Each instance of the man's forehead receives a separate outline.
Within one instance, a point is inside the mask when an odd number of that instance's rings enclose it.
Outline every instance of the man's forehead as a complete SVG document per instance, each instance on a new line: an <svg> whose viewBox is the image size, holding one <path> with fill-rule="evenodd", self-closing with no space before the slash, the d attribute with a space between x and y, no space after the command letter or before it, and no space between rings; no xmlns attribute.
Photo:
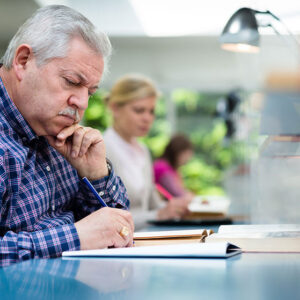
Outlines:
<svg viewBox="0 0 300 300"><path fill-rule="evenodd" d="M101 53L97 52L88 45L82 38L74 37L69 43L69 48L67 53L65 57L63 58L62 68L65 71L73 72L74 76L76 76L82 81L89 81L91 80L100 81L103 72L104 66L104 61L103 57Z"/></svg>

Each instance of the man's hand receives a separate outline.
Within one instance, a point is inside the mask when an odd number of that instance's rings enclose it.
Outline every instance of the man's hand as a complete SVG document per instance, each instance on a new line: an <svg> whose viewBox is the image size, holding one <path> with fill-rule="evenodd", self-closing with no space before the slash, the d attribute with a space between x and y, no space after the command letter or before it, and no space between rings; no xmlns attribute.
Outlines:
<svg viewBox="0 0 300 300"><path fill-rule="evenodd" d="M98 130L88 127L83 127L78 124L71 125L73 126L65 128L58 134L56 138L51 136L46 137L51 146L53 147L64 156L77 171L80 177L86 177L91 180L99 179L108 175L108 171L106 161L105 145L101 134Z"/></svg>
<svg viewBox="0 0 300 300"><path fill-rule="evenodd" d="M81 250L94 249L99 249L109 247L129 247L133 246L133 239L134 225L131 214L127 211L119 209L114 208L104 207L75 223L76 228L78 233L81 245ZM128 228L127 235L121 234L121 232L124 227Z"/></svg>

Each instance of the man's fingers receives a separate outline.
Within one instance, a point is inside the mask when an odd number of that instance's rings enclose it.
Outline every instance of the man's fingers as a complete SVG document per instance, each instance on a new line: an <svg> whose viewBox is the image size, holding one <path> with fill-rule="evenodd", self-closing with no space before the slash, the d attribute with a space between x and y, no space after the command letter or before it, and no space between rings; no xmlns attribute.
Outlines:
<svg viewBox="0 0 300 300"><path fill-rule="evenodd" d="M118 248L121 247L126 247L133 244L133 234L128 225L128 224L122 222L122 220L120 220L115 222L115 227L114 232L111 237L111 242L113 243L109 246L112 247Z"/></svg>
<svg viewBox="0 0 300 300"><path fill-rule="evenodd" d="M101 213L107 210L110 214L110 218L111 220L115 220L115 224L121 224L116 226L118 226L119 233L121 231L123 226L128 227L129 230L131 235L133 235L134 229L134 224L132 216L130 212L125 210L115 208L105 207L101 209L100 208L99 213Z"/></svg>
<svg viewBox="0 0 300 300"><path fill-rule="evenodd" d="M116 212L123 217L124 221L125 222L129 224L129 227L132 232L134 232L134 223L131 215L128 211L119 209L116 209Z"/></svg>
<svg viewBox="0 0 300 300"><path fill-rule="evenodd" d="M79 124L75 124L73 125L72 125L63 129L57 136L57 139L61 141L62 141L66 140L69 136L73 135L74 131L78 128L83 126L77 125Z"/></svg>
<svg viewBox="0 0 300 300"><path fill-rule="evenodd" d="M83 141L85 133L85 131L83 127L79 127L74 131L73 136L72 143L71 156L72 158L76 158L79 154L81 150L82 141Z"/></svg>
<svg viewBox="0 0 300 300"><path fill-rule="evenodd" d="M123 246L125 246L133 244L133 231L129 228L127 224L122 224L122 225L119 230L119 235L123 238L124 242Z"/></svg>
<svg viewBox="0 0 300 300"><path fill-rule="evenodd" d="M128 238L124 239L119 233L117 234L116 234L113 240L113 244L112 246L116 248L124 247L128 245L126 244L129 244L129 242Z"/></svg>
<svg viewBox="0 0 300 300"><path fill-rule="evenodd" d="M71 155L72 158L76 158L76 157L85 155L91 145L99 142L102 140L102 136L98 130L89 127L85 127L78 125L80 124L76 124L64 129L57 135L56 146L63 146L67 138L72 136Z"/></svg>
<svg viewBox="0 0 300 300"><path fill-rule="evenodd" d="M102 137L101 133L97 130L93 129L85 129L85 132L83 137L82 140L79 152L79 156L81 156L85 155L91 145L95 144L102 141L103 140Z"/></svg>

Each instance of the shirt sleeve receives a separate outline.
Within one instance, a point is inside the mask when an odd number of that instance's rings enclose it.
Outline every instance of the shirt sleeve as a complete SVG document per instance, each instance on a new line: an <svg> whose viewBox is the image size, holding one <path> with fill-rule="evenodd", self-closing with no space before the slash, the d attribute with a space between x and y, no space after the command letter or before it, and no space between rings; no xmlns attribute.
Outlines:
<svg viewBox="0 0 300 300"><path fill-rule="evenodd" d="M112 169L109 175L101 179L97 180L91 182L94 187L104 201L109 207L123 209L128 211L130 204L126 190L126 189L120 177L116 176L113 169ZM95 196L81 179L80 184L79 192L77 196L76 206L79 208L75 210L77 213L76 219L80 219L95 211L101 207L101 206L98 200Z"/></svg>
<svg viewBox="0 0 300 300"><path fill-rule="evenodd" d="M184 195L186 192L182 186L181 185L178 179L172 174L168 172L168 173L163 174L160 178L159 182L161 185L163 187L172 195L176 197L178 197Z"/></svg>
<svg viewBox="0 0 300 300"><path fill-rule="evenodd" d="M16 262L33 258L52 258L61 256L63 251L76 250L80 250L80 241L74 224L67 224L64 225L33 232L27 232L23 231L16 233L9 231L2 237L0 239L0 266L5 266Z"/></svg>

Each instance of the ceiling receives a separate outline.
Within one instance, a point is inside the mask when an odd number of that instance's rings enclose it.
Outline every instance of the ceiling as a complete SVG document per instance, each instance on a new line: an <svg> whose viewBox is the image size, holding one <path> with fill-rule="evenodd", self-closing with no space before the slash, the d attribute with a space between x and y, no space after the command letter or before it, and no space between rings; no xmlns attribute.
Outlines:
<svg viewBox="0 0 300 300"><path fill-rule="evenodd" d="M209 1L197 0L93 0L36 0L40 5L53 4L65 4L78 10L88 17L100 28L105 31L111 36L135 36L140 35L145 36L167 36L190 35L219 35L230 16L238 9L245 6L264 11L269 10L282 19L294 34L300 33L300 1L290 0L281 1L267 0L252 1L250 0L211 0ZM270 28L269 33L273 33Z"/></svg>
<svg viewBox="0 0 300 300"><path fill-rule="evenodd" d="M215 0L206 1L200 0L84 0L25 0L0 0L0 42L9 39L28 16L40 6L51 4L63 4L74 8L86 15L98 27L106 32L111 36L174 36L197 35L201 36L219 35L230 16L238 9L245 6L254 8L258 10L269 10L280 18L294 34L300 34L300 0L290 0L281 1L267 0L251 1L243 0L225 0L227 1ZM274 33L270 28L262 33ZM283 28L279 28L279 32L283 34L286 33ZM272 21L276 26L276 21Z"/></svg>

